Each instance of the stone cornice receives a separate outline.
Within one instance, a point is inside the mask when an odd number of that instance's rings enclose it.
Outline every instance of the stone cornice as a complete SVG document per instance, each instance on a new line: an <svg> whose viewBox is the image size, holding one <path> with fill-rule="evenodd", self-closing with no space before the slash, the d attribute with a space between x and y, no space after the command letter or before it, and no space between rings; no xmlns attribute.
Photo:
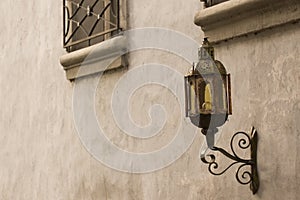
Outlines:
<svg viewBox="0 0 300 200"><path fill-rule="evenodd" d="M226 2L201 10L195 15L194 21L196 25L200 26L204 32L206 37L209 37L209 40L216 43L243 36L248 34L255 33L284 24L296 22L300 20L300 0L231 0Z"/></svg>

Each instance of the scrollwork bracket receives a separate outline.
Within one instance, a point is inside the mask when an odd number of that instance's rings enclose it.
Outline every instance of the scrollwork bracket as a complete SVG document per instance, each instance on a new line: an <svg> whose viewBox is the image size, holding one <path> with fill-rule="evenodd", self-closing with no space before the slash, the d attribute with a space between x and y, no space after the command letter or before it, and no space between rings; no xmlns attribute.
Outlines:
<svg viewBox="0 0 300 200"><path fill-rule="evenodd" d="M208 164L208 169L211 174L219 176L223 174L234 165L239 165L239 166L236 172L236 179L239 183L244 185L249 184L253 194L256 194L259 188L259 180L257 166L257 148L258 138L256 129L253 126L250 135L244 132L239 132L235 133L231 139L230 147L231 147L232 154L221 148L214 146L210 148L213 151L219 152L227 157L234 161L226 168L220 172L216 172L219 166L219 165L216 161L215 155L211 154L206 155L201 153L201 160L206 164ZM250 159L245 159L238 156L234 149L234 144L235 138L240 135L244 137L238 140L238 147L244 150L249 148L251 152ZM246 166L250 166L250 170L243 170ZM205 157L209 157L209 161L207 158Z"/></svg>

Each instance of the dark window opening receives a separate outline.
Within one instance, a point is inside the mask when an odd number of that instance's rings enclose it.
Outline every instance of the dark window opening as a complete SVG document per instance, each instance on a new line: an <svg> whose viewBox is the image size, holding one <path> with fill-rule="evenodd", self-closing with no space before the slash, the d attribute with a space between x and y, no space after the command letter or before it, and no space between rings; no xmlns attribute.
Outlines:
<svg viewBox="0 0 300 200"><path fill-rule="evenodd" d="M213 6L226 1L230 1L228 0L202 0L200 1L204 2L206 8L207 7Z"/></svg>

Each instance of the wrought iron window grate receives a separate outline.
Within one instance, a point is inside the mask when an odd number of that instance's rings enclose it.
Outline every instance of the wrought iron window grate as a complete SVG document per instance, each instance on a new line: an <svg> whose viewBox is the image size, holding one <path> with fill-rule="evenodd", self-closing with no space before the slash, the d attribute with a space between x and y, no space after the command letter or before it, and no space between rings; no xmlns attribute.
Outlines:
<svg viewBox="0 0 300 200"><path fill-rule="evenodd" d="M120 30L120 0L63 0L63 14L64 20L63 24L64 34L64 46L68 52L77 50L103 41L118 33Z"/></svg>
<svg viewBox="0 0 300 200"><path fill-rule="evenodd" d="M200 1L204 2L206 8L207 7L213 6L226 1L230 1L228 0L202 0Z"/></svg>

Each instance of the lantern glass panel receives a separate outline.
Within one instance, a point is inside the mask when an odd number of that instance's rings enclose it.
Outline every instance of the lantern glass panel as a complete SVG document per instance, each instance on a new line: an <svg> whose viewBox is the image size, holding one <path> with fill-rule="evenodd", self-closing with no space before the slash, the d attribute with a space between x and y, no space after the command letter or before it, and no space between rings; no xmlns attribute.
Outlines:
<svg viewBox="0 0 300 200"><path fill-rule="evenodd" d="M215 95L213 99L214 103L214 112L217 113L227 113L228 108L227 107L228 103L227 102L227 94L226 87L227 89L226 79L226 75L225 75L221 77L219 75L215 77L213 81L213 85L214 93Z"/></svg>
<svg viewBox="0 0 300 200"><path fill-rule="evenodd" d="M199 107L200 103L199 98L199 91L198 84L196 84L200 81L201 77L197 75L191 75L186 77L185 78L185 87L186 105L186 115L189 116L194 116L199 114Z"/></svg>

